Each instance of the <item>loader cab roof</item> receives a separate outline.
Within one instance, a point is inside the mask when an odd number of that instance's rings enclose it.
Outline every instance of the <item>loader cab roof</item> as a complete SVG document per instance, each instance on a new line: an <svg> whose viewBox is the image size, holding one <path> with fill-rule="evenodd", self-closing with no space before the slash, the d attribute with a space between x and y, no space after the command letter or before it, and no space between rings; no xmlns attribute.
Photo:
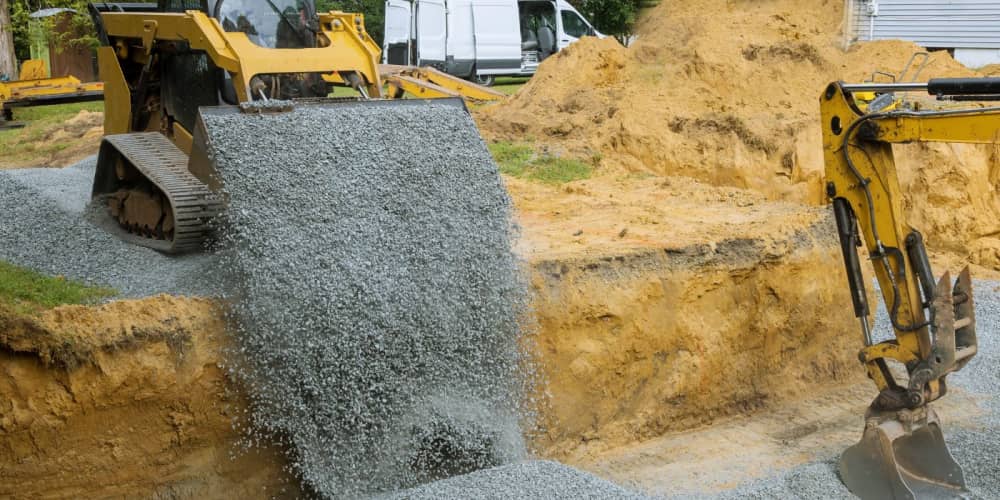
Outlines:
<svg viewBox="0 0 1000 500"><path fill-rule="evenodd" d="M183 12L189 10L199 10L218 20L226 31L235 32L244 32L253 43L266 48L295 48L312 47L315 43L315 34L318 30L318 20L314 0L158 0L158 10L165 12Z"/></svg>

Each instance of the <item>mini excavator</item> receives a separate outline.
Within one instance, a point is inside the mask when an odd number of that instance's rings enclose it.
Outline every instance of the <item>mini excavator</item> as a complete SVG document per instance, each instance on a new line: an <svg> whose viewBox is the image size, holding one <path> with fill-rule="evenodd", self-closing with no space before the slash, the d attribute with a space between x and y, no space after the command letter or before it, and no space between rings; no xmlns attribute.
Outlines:
<svg viewBox="0 0 1000 500"><path fill-rule="evenodd" d="M948 271L935 280L921 233L907 225L902 207L903 196L894 163L892 143L923 142L997 143L1000 138L1000 107L985 107L967 102L1000 100L1000 78L941 78L922 83L860 84L830 83L820 98L827 193L831 199L855 312L860 321L864 346L858 355L879 392L867 411L862 439L843 453L838 468L842 480L853 493L864 499L961 497L966 490L962 469L946 447L939 419L930 404L947 393L946 377L966 365L978 350L973 294L968 267L961 271L953 285ZM870 311L858 249L864 242L896 337L878 343L873 337ZM932 110L893 106L887 111L863 111L858 94L890 95L899 92L925 92L956 106Z"/></svg>

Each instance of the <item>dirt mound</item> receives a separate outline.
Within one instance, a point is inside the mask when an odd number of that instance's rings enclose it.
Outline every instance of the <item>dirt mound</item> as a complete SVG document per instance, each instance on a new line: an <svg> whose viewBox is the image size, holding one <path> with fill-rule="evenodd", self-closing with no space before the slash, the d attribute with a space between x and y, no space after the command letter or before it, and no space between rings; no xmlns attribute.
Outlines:
<svg viewBox="0 0 1000 500"><path fill-rule="evenodd" d="M841 46L842 2L831 1L776 0L765 2L701 0L660 4L640 23L638 40L627 50L612 39L586 38L546 61L532 80L513 99L477 112L480 125L486 138L518 141L528 137L550 148L583 158L599 158L599 174L611 175L626 171L691 177L708 183L752 189L769 198L813 204L824 203L822 147L818 116L818 95L828 81L865 81L876 69L898 73L913 53L924 49L906 41L858 42L845 52ZM1000 267L1000 241L983 240L996 232L1000 204L996 193L995 158L991 147L907 145L896 148L913 225L929 234L932 247L949 248L985 265ZM919 78L976 75L943 52L933 52ZM928 180L938 181L931 190Z"/></svg>
<svg viewBox="0 0 1000 500"><path fill-rule="evenodd" d="M97 497L130 496L198 497L261 496L263 490L278 496L284 487L292 495L297 491L283 472L281 455L271 450L239 451L235 426L244 405L241 399L226 389L225 377L218 365L220 344L224 341L224 323L219 310L208 300L163 297L115 302L100 307L64 306L27 319L0 310L0 497Z"/></svg>
<svg viewBox="0 0 1000 500"><path fill-rule="evenodd" d="M544 63L537 74L518 94L504 104L482 109L479 124L489 137L516 140L526 135L587 157L600 154L603 171L638 171L689 176L714 184L756 189L771 198L820 203L822 163L817 100L821 90L829 80L863 80L876 70L899 71L912 53L922 49L911 43L896 41L858 44L845 53L838 45L839 8L832 1L825 7L804 8L803 1L786 0L760 3L707 1L659 5L640 27L638 40L627 50L612 39L585 38ZM934 53L921 76L967 75L972 73L943 53Z"/></svg>

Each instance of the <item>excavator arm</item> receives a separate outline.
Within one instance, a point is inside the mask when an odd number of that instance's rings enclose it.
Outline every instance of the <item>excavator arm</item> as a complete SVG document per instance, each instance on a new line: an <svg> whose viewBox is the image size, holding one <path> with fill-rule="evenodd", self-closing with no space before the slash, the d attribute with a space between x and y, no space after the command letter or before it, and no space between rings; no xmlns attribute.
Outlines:
<svg viewBox="0 0 1000 500"><path fill-rule="evenodd" d="M903 196L893 158L892 144L920 141L939 142L994 143L1000 139L1000 108L971 107L930 111L895 110L868 114L860 109L853 94L863 92L925 91L945 101L996 100L1000 95L1000 79L938 79L925 83L889 84L857 84L831 83L820 98L828 197L831 198L855 313L859 317L864 345L858 356L880 392L866 413L866 426L861 442L846 451L840 462L840 475L851 491L863 498L912 498L916 495L956 495L966 490L961 469L946 449L938 418L928 403L946 395L946 375L962 368L975 355L977 348L971 281L967 267L953 284L948 272L935 281L921 234L906 223L902 207ZM895 336L877 343L871 332L872 311L868 303L862 265L856 248L863 244L873 267Z"/></svg>

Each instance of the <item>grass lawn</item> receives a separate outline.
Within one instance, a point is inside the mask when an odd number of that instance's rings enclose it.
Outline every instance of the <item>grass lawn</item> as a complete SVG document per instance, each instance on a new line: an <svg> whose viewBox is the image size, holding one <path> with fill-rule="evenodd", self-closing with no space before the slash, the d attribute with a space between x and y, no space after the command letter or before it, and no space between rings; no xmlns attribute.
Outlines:
<svg viewBox="0 0 1000 500"><path fill-rule="evenodd" d="M0 168L22 164L32 164L34 160L51 158L54 154L67 148L82 146L74 143L72 139L57 141L47 141L46 139L54 130L65 127L66 122L78 114L81 110L94 111L103 111L105 104L101 101L18 108L13 111L14 121L26 123L24 128L0 129Z"/></svg>
<svg viewBox="0 0 1000 500"><path fill-rule="evenodd" d="M531 77L497 77L495 83L492 88L495 90L511 95L517 92Z"/></svg>
<svg viewBox="0 0 1000 500"><path fill-rule="evenodd" d="M559 184L589 178L593 169L591 165L576 159L556 157L548 154L537 153L529 144L498 141L488 145L490 150L502 173L516 177L528 179L550 184Z"/></svg>
<svg viewBox="0 0 1000 500"><path fill-rule="evenodd" d="M20 314L31 314L60 305L93 303L117 295L115 290L108 288L87 286L77 282L58 277L45 276L31 270L0 261L0 308L7 307Z"/></svg>

